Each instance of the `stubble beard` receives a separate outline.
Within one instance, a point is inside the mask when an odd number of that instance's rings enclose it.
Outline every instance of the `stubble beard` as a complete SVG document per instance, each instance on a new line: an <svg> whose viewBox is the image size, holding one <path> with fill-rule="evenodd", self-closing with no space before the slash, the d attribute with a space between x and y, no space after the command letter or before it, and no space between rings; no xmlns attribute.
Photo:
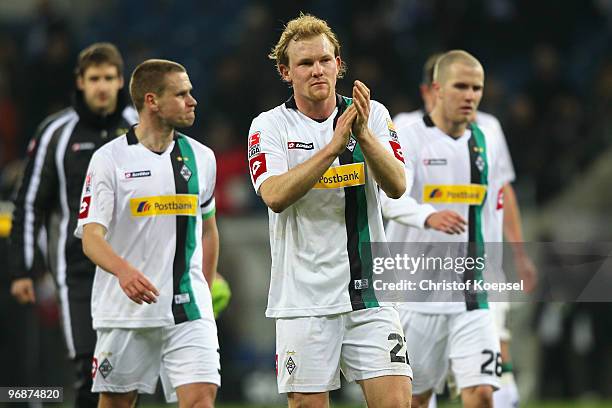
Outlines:
<svg viewBox="0 0 612 408"><path fill-rule="evenodd" d="M330 96L332 88L330 84L329 83L325 89L326 90L314 90L314 91L310 93L311 99L312 100L316 102L319 102L327 100Z"/></svg>

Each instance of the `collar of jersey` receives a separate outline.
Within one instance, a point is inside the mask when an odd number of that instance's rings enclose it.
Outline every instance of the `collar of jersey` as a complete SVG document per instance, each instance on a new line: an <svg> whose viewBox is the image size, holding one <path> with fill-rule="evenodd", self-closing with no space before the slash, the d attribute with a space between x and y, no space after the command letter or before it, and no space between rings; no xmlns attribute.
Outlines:
<svg viewBox="0 0 612 408"><path fill-rule="evenodd" d="M139 143L139 142L135 134L135 128L138 124L135 124L131 126L126 135L128 145L134 145ZM178 133L174 130L173 140L176 141L178 137Z"/></svg>
<svg viewBox="0 0 612 408"><path fill-rule="evenodd" d="M439 134L445 136L445 138L453 142L456 142L464 139L471 134L472 129L470 123L466 129L466 130L462 136L458 138L454 138L444 132L436 126L431 117L427 112L423 117L423 121L426 127L436 131Z"/></svg>
<svg viewBox="0 0 612 408"><path fill-rule="evenodd" d="M326 124L332 117L334 121L334 126L338 116L346 109L346 102L343 96L339 94L336 94L336 108L328 118L323 121L319 121L315 120L300 112L295 101L294 95L291 95L289 99L284 103L286 109L294 110L306 118L312 123L320 126Z"/></svg>
<svg viewBox="0 0 612 408"><path fill-rule="evenodd" d="M135 134L135 128L138 124L133 124L130 128L126 135L128 145L136 145L140 144ZM171 151L174 147L174 143L171 143L168 147L164 152L160 154L152 151L147 148L143 145L141 146L156 156L160 157L164 156ZM175 143L178 137L178 133L174 131L173 140Z"/></svg>

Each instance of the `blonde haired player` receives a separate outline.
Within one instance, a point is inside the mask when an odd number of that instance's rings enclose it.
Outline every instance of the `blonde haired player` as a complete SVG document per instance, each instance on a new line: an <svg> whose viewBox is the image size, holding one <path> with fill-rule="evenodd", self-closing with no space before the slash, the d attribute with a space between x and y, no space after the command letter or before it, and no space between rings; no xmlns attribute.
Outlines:
<svg viewBox="0 0 612 408"><path fill-rule="evenodd" d="M348 380L360 383L369 407L409 407L411 390L410 379L412 374L407 358L403 330L396 310L379 302L373 290L371 242L385 242L378 195L379 188L388 196L397 198L403 194L405 187L401 150L387 110L383 105L370 99L370 90L361 81L354 81L351 98L336 94L336 82L344 70L339 41L325 21L309 15L302 15L287 24L271 54L282 80L290 84L293 95L284 103L252 120L248 141L249 168L254 188L269 208L270 240L272 255L272 270L266 315L276 319L277 378L279 393L288 393L289 407L328 407L330 391L340 387L340 370Z"/></svg>

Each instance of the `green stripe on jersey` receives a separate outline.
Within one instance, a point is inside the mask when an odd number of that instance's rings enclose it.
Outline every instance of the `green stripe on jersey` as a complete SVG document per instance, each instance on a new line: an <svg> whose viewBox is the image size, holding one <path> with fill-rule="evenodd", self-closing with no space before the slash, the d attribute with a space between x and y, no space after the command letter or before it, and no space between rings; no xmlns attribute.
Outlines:
<svg viewBox="0 0 612 408"><path fill-rule="evenodd" d="M197 217L187 217L187 224L185 240L185 268L180 279L179 288L181 293L189 293L190 298L190 302L183 304L188 320L195 320L201 318L201 314L195 299L190 277L191 261L197 245L196 229L197 223ZM183 164L192 172L187 182L188 194L193 194L199 197L199 185L196 159L192 148L188 140L183 135L179 134L177 139L183 160Z"/></svg>
<svg viewBox="0 0 612 408"><path fill-rule="evenodd" d="M487 198L488 191L480 205L475 206L475 236L476 256L484 259L485 253L485 244L483 234L483 211ZM472 135L475 139L476 144L480 149L480 156L483 160L483 167L480 173L480 184L487 186L488 184L488 163L486 141L483 133L475 123L471 123ZM481 291L476 294L476 299L478 304L478 308L484 309L488 309L488 296L486 291ZM484 281L483 273L483 269L477 267L475 270L474 280Z"/></svg>
<svg viewBox="0 0 612 408"><path fill-rule="evenodd" d="M365 184L360 186L352 187L357 189L357 224L359 240L359 253L362 265L363 278L369 283L368 287L362 292L363 301L366 308L378 307L379 304L375 294L372 277L373 277L373 266L371 245L371 241L369 231L368 210ZM359 144L357 143L353 153L354 163L365 162L364 156ZM367 181L367 167L366 169L366 183Z"/></svg>
<svg viewBox="0 0 612 408"><path fill-rule="evenodd" d="M375 294L372 277L373 277L371 240L369 230L367 199L365 185L350 187L356 189L357 213L357 231L359 240L358 249L361 262L362 279L367 279L368 287L362 291L362 299L363 303L366 308L378 307L379 304ZM353 153L353 163L365 163L365 159L359 143L357 141ZM351 98L343 97L348 108L353 102ZM367 182L367 167L365 167L366 171L366 184Z"/></svg>

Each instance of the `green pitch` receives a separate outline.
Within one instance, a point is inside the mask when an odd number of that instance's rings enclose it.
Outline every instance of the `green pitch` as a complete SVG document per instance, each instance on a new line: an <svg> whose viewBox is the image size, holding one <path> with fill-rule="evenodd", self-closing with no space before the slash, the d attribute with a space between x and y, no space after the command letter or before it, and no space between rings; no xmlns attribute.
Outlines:
<svg viewBox="0 0 612 408"><path fill-rule="evenodd" d="M532 402L528 404L519 406L521 408L612 408L612 401L591 402L571 401L548 401L546 402ZM272 406L268 405L256 405L235 403L218 403L215 408L286 408L288 405L276 405ZM330 408L366 408L365 405L353 404L337 404L331 403ZM140 404L139 407L144 408L167 408L177 406L170 404ZM445 402L441 403L439 401L438 408L460 408L461 406L460 402L452 403ZM68 404L63 406L69 408Z"/></svg>
<svg viewBox="0 0 612 408"><path fill-rule="evenodd" d="M579 402L535 402L525 405L521 405L521 408L612 408L612 401L595 403L593 402ZM282 408L287 406L261 406L242 404L217 404L216 408ZM364 408L364 405L346 404L331 404L331 408ZM441 408L460 408L462 404L458 403L441 403L437 406ZM158 405L154 406L145 406L142 408L158 408L167 407L170 405Z"/></svg>

